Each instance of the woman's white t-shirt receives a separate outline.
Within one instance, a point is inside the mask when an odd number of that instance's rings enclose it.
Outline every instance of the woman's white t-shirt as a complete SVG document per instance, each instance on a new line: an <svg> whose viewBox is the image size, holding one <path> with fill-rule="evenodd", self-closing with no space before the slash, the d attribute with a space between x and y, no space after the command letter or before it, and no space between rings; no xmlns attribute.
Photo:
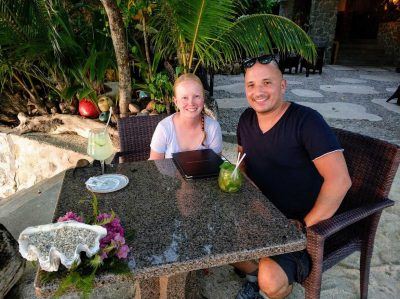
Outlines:
<svg viewBox="0 0 400 299"><path fill-rule="evenodd" d="M151 145L150 145L152 150L158 153L164 153L166 158L172 158L172 153L180 152L180 150L173 121L174 114L167 117L160 121L156 128L152 138ZM197 149L211 149L218 154L222 152L222 138L221 129L219 123L215 120L205 115L204 118L204 123L206 135L205 145L200 144Z"/></svg>

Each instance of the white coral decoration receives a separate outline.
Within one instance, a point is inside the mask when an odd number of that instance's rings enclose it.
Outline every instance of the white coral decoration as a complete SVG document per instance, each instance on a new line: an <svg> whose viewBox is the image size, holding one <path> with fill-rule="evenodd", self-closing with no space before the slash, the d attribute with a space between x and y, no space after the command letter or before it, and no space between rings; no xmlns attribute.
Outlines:
<svg viewBox="0 0 400 299"><path fill-rule="evenodd" d="M100 247L100 239L107 235L107 230L103 227L96 225L90 225L70 220L72 221L68 221L31 227L26 228L20 235L18 240L20 253L26 259L30 261L39 260L40 266L43 270L51 272L58 270L60 262L69 269L74 262L80 265L80 254L83 250L89 258L99 251Z"/></svg>

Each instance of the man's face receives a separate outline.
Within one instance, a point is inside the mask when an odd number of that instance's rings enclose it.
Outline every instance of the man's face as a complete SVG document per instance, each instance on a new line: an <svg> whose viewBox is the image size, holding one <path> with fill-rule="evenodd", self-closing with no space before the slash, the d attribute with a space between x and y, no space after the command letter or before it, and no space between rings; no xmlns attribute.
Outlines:
<svg viewBox="0 0 400 299"><path fill-rule="evenodd" d="M255 65L247 69L245 75L245 86L246 96L250 106L255 110L257 114L266 114L275 111L283 102L284 95L286 88L286 80L282 79L282 75L277 66L272 63L264 64L257 62Z"/></svg>

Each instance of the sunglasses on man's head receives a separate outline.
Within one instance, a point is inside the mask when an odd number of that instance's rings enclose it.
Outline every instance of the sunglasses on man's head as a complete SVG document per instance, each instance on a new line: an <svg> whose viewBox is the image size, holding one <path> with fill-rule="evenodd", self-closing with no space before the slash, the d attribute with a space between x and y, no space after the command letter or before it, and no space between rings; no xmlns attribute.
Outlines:
<svg viewBox="0 0 400 299"><path fill-rule="evenodd" d="M277 62L275 56L273 55L267 54L269 55L264 55L253 58L249 58L245 59L242 63L243 68L246 69L252 67L257 61L262 64L268 64L272 61L273 61Z"/></svg>

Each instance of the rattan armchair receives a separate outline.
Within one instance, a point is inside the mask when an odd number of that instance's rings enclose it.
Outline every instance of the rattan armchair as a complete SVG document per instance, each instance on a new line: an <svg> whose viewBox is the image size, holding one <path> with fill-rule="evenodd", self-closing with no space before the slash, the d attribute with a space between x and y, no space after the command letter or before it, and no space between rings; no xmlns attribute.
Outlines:
<svg viewBox="0 0 400 299"><path fill-rule="evenodd" d="M166 115L155 115L153 116L139 116L127 117L119 119L117 124L120 142L120 152L116 153L112 162L113 164L117 164L120 162L130 162L148 160L150 153L150 145L152 136L157 125Z"/></svg>
<svg viewBox="0 0 400 299"><path fill-rule="evenodd" d="M337 213L329 219L307 228L307 250L311 257L312 263L311 273L303 284L306 298L320 298L322 273L355 251L360 251L360 298L367 298L370 266L376 230L383 209L393 205L393 201L387 198L400 161L400 150L399 146L376 139L338 129L334 130L344 150L344 154L352 181L352 185Z"/></svg>
<svg viewBox="0 0 400 299"><path fill-rule="evenodd" d="M308 77L310 73L310 69L314 70L313 71L313 74L315 74L315 71L318 70L320 75L322 72L322 68L324 64L324 58L326 47L317 47L317 55L316 59L315 64L313 64L307 61L303 58L300 63L300 73L302 73L303 66L306 70L306 77Z"/></svg>

